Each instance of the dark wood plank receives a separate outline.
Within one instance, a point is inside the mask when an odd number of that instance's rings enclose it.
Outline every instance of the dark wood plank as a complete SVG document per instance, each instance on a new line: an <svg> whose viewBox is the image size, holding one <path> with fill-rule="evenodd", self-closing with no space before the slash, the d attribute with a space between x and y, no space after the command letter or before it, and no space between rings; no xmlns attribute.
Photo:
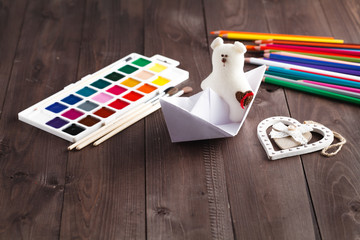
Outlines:
<svg viewBox="0 0 360 240"><path fill-rule="evenodd" d="M332 0L328 1L320 0L321 6L325 15L326 20L329 26L330 30L329 34L338 38L344 39L346 43L360 43L360 37L358 33L360 30L359 21L360 23L360 15L358 10L359 8L359 2L355 0L347 0L340 2Z"/></svg>
<svg viewBox="0 0 360 240"><path fill-rule="evenodd" d="M359 215L360 197L360 182L358 176L360 175L359 150L360 133L359 132L360 126L359 117L360 119L359 107L354 105L310 95L287 90L288 101L292 116L300 120L313 120L321 123L333 130L340 133L347 139L347 143L337 156L329 158L322 157L319 153L308 154L302 157L305 171L321 235L322 239L356 239L360 233ZM310 33L315 33L322 32L327 35L342 39L348 42L360 43L360 38L358 34L360 23L360 16L359 12L354 10L359 8L359 2L348 0L343 2L333 1L320 1L322 8L317 11L329 24L324 26L317 26L311 21L306 21L302 23L308 26L307 31Z"/></svg>
<svg viewBox="0 0 360 240"><path fill-rule="evenodd" d="M267 160L265 152L259 142L256 135L257 124L262 120L268 117L281 115L285 116L289 115L283 90L276 88L270 88L266 85L262 85L245 123L237 136L219 141L221 154L224 158L226 177L230 203L231 213L236 239L315 239L311 208L307 194L307 188L300 159L296 157L281 161L271 161ZM230 30L264 32L269 32L267 19L264 17L266 13L262 1L229 1L225 3L220 1L210 1L205 7L207 31L220 30ZM254 66L246 66L247 71ZM214 38L210 37L209 42Z"/></svg>
<svg viewBox="0 0 360 240"><path fill-rule="evenodd" d="M100 69L131 52L143 53L147 56L161 54L181 61L180 67L190 72L190 79L181 86L189 85L194 88L193 94L201 91L200 83L211 71L211 51L208 46L214 38L207 35L212 30L224 29L281 33L320 35L332 35L350 42L360 42L359 30L360 23L359 4L356 0L278 1L245 0L215 1L146 1L140 0L102 1L98 0L64 1L18 1L0 0L0 82L3 86L0 90L0 239L173 239L355 239L359 234L360 184L358 176L360 172L358 143L360 139L359 112L357 106L263 84L248 118L237 136L232 138L172 144L160 110L97 147L89 147L79 152L67 152L68 142L16 120L18 112L62 89L66 85ZM276 115L291 116L299 120L315 120L344 135L348 142L336 157L325 158L316 153L269 162L256 136L256 126L262 119ZM246 71L255 68L247 64Z"/></svg>
<svg viewBox="0 0 360 240"><path fill-rule="evenodd" d="M0 83L2 87L0 89L0 110L2 111L3 106L6 96L6 92L14 59L16 49L20 35L25 14L25 10L27 5L27 1L22 1L4 0L0 2L0 51L1 55L0 62Z"/></svg>
<svg viewBox="0 0 360 240"><path fill-rule="evenodd" d="M78 238L93 239L145 239L145 198L144 121L141 121L105 142L97 148L90 146L78 152L70 152L66 175L64 206L62 217L61 238L68 239ZM105 1L89 0L86 5L82 45L80 57L78 78L96 71L121 58L132 52L143 53L143 1Z"/></svg>
<svg viewBox="0 0 360 240"><path fill-rule="evenodd" d="M17 120L17 115L20 111L58 91L75 79L76 75L83 9L84 1L73 2L69 1L31 1L28 6L14 63L1 121L1 152L0 159L1 179L0 196L1 200L0 209L0 239L57 239L59 235L64 186L64 178L67 159L66 142L56 137Z"/></svg>
<svg viewBox="0 0 360 240"><path fill-rule="evenodd" d="M162 114L158 111L146 119L146 178L147 200L147 239L232 239L233 235L228 205L223 166L216 165L214 158L217 148L205 141L191 142L172 144L170 140ZM211 69L205 30L201 1L185 1L177 2L164 0L155 4L150 2L146 5L147 9L145 31L145 54L150 55L158 53L180 61L180 67L190 72L190 79L184 84L192 86L196 94L200 89L200 82Z"/></svg>
<svg viewBox="0 0 360 240"><path fill-rule="evenodd" d="M329 36L329 26L319 1L300 1L295 3L293 2L282 0L284 1L268 1L264 2L265 15L267 20L269 29L271 33L296 34L304 35L321 36Z"/></svg>

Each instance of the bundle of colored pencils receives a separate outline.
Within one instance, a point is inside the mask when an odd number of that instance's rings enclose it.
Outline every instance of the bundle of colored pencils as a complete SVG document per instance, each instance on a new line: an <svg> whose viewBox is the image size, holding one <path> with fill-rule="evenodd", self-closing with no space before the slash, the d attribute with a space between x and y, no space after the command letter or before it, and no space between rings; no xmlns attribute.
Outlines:
<svg viewBox="0 0 360 240"><path fill-rule="evenodd" d="M215 31L211 33L221 37L236 40L254 40L255 44L246 46L249 51L257 51L263 54L263 58L256 58L252 57L244 59L248 63L259 65L267 65L268 67L263 81L273 84L326 97L348 102L356 104L360 104L360 44L345 44L343 40L331 37L319 36L292 35L280 34L261 33L226 31Z"/></svg>

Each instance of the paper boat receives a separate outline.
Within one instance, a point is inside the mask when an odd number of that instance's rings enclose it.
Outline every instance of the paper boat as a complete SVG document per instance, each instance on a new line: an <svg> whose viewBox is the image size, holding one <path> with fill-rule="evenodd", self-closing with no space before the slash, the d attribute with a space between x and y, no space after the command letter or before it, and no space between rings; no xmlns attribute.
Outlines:
<svg viewBox="0 0 360 240"><path fill-rule="evenodd" d="M242 112L243 116L241 122L231 122L228 117L229 111L227 103L223 101L221 97L216 94L212 89L209 88L190 97L174 97L162 98L160 101L161 107L172 142L178 142L217 138L232 137L237 135L249 112L254 101L254 99ZM266 67L267 66L262 66L245 73L245 74L254 93L254 98L255 98L262 80Z"/></svg>

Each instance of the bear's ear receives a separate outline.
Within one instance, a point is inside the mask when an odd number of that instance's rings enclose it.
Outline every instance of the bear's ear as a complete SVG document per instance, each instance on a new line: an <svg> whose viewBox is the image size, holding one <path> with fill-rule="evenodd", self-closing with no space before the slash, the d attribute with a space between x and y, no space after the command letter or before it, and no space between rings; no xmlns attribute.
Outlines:
<svg viewBox="0 0 360 240"><path fill-rule="evenodd" d="M235 40L234 45L235 50L236 50L241 53L245 53L247 50L245 46L243 46L245 45L237 41L236 42Z"/></svg>
<svg viewBox="0 0 360 240"><path fill-rule="evenodd" d="M215 38L211 44L211 48L214 49L219 46L223 44L223 42L224 42L222 38L218 37L216 38Z"/></svg>

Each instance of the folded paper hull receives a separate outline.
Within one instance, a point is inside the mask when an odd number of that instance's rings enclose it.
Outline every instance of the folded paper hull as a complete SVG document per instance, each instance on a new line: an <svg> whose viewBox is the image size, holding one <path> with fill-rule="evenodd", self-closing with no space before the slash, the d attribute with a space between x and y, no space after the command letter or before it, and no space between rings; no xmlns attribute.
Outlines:
<svg viewBox="0 0 360 240"><path fill-rule="evenodd" d="M231 122L228 117L229 111L227 104L211 89L207 89L190 97L174 97L164 98L160 100L162 110L172 142L176 142L191 141L207 139L230 137L237 135L251 108L254 100L242 112L243 116L241 122ZM254 93L254 98L255 98L262 80L266 66L262 66L245 73L251 87Z"/></svg>

